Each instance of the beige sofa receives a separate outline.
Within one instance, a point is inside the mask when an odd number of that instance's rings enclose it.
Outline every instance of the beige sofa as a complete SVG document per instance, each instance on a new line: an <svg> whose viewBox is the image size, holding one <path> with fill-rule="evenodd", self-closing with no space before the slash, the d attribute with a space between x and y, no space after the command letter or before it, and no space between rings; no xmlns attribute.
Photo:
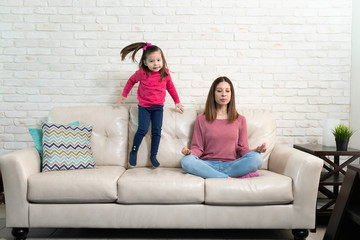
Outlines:
<svg viewBox="0 0 360 240"><path fill-rule="evenodd" d="M172 229L293 229L295 239L305 239L309 229L315 228L315 214L317 193L319 178L323 163L320 159L287 146L276 144L276 126L274 113L267 110L239 109L239 113L247 117L249 144L252 148L266 141L269 149L263 154L264 162L259 177L244 179L205 179L185 173L181 167L181 150L184 145L190 145L194 123L198 112L193 109L186 109L183 114L169 108L165 108L162 135L158 156L161 167L153 169L149 160L150 135L144 138L138 153L138 166L128 167L128 157L129 145L137 128L137 107L129 107L121 106L58 107L51 110L49 114L49 121L63 124L75 121L94 126L91 138L91 146L97 167L93 169L41 172L41 164L38 152L32 147L1 156L0 165L4 180L6 203L6 226L12 228L13 235L19 239L25 239L30 228L139 228Z"/></svg>

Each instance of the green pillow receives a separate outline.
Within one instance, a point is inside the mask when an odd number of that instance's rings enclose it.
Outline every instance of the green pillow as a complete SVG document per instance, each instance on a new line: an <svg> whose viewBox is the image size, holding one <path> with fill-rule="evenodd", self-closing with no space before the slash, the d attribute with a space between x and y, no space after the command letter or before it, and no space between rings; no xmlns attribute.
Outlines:
<svg viewBox="0 0 360 240"><path fill-rule="evenodd" d="M29 133L30 133L35 144L35 146L39 153L41 158L42 158L43 154L42 140L43 136L43 132L42 128L29 128ZM67 125L78 126L79 126L79 121L75 121L75 122L70 123Z"/></svg>

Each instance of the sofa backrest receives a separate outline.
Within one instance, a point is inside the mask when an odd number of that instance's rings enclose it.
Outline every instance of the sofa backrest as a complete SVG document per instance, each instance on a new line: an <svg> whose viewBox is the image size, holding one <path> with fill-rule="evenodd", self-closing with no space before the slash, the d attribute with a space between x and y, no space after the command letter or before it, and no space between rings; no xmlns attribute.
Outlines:
<svg viewBox="0 0 360 240"><path fill-rule="evenodd" d="M253 149L265 142L267 145L267 151L261 155L263 155L263 159L262 169L268 169L268 161L270 154L275 146L276 134L276 120L275 115L272 111L268 110L261 109L239 108L238 113L242 115L246 118L248 135L248 142L250 149Z"/></svg>
<svg viewBox="0 0 360 240"><path fill-rule="evenodd" d="M116 165L128 167L128 156L138 124L138 106L127 107L123 105L117 106L56 107L52 109L49 114L48 121L56 123L65 124L76 121L79 121L81 125L93 125L93 130L91 140L91 145L95 160L97 165ZM162 167L181 167L181 158L183 157L181 150L185 145L190 146L195 121L197 116L201 111L194 109L186 108L184 113L180 113L172 108L164 108L164 113L161 140L157 157ZM263 154L264 160L262 168L267 170L269 156L275 144L276 128L276 121L273 112L268 110L241 108L237 111L247 119L247 123L249 143L249 148L254 148L266 141L268 147L267 151ZM137 167L152 166L149 159L150 155L151 141L151 127L148 133L139 147L138 156Z"/></svg>
<svg viewBox="0 0 360 240"><path fill-rule="evenodd" d="M57 107L52 109L49 114L48 119L50 122L64 124L76 121L80 121L80 125L92 125L93 129L91 139L91 146L96 164L100 166L103 165L115 165L127 167L128 155L128 134L129 114L128 107L122 106L88 106L84 107Z"/></svg>
<svg viewBox="0 0 360 240"><path fill-rule="evenodd" d="M170 108L164 108L163 124L162 129L162 134L157 158L161 165L161 167L181 167L181 159L183 156L180 151L185 145L190 146L195 121L198 114L202 112L190 108L186 108L184 113L181 113ZM247 119L247 124L249 143L249 147L252 149L264 142L267 142L267 151L263 155L264 161L261 169L268 169L268 158L275 144L276 128L276 121L273 112L267 110L242 108L237 111ZM149 132L144 138L138 151L137 166L138 167L152 166L150 161L151 135L151 131L149 127ZM138 120L138 107L131 107L130 110L129 135L129 152L130 150L134 136L137 130Z"/></svg>

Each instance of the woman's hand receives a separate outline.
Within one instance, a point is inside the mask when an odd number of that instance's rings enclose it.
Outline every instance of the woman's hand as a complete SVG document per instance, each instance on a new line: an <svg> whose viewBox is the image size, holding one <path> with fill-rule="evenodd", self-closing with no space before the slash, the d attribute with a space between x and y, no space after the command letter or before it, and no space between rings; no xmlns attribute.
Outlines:
<svg viewBox="0 0 360 240"><path fill-rule="evenodd" d="M118 97L116 103L116 104L125 103L126 99L126 97L125 97L121 95L121 96Z"/></svg>
<svg viewBox="0 0 360 240"><path fill-rule="evenodd" d="M190 149L189 150L187 146L184 146L184 147L181 152L182 152L183 155L190 155L192 152Z"/></svg>
<svg viewBox="0 0 360 240"><path fill-rule="evenodd" d="M253 151L260 153L261 153L265 152L267 148L266 143L263 143L263 144L255 148Z"/></svg>
<svg viewBox="0 0 360 240"><path fill-rule="evenodd" d="M183 105L182 105L179 103L175 105L175 110L179 109L181 112L184 112L184 108Z"/></svg>

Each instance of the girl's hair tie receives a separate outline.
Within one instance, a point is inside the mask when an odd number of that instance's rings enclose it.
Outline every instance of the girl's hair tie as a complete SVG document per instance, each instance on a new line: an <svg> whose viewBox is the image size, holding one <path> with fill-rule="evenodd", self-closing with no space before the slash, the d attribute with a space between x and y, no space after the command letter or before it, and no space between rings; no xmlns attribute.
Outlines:
<svg viewBox="0 0 360 240"><path fill-rule="evenodd" d="M146 41L146 45L142 48L145 52L147 48L151 46L152 46L152 44L147 42Z"/></svg>

